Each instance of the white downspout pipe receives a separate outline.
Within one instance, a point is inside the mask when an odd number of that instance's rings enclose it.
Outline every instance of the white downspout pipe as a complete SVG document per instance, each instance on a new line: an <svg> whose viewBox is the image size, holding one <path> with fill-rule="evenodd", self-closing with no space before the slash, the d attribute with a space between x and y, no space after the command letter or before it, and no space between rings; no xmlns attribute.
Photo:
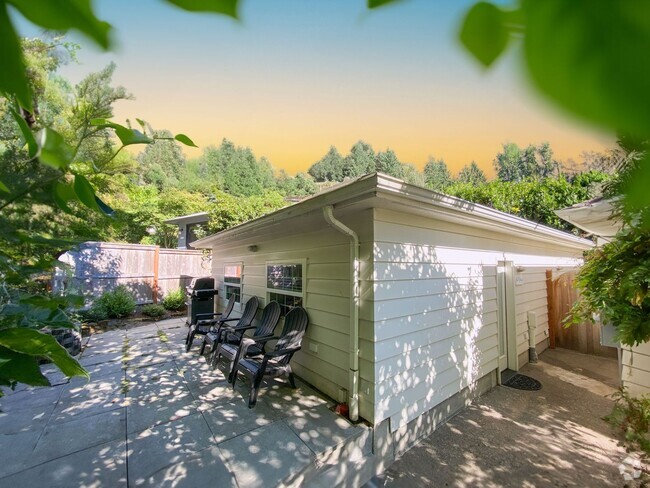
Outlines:
<svg viewBox="0 0 650 488"><path fill-rule="evenodd" d="M350 238L350 285L351 289L350 310L349 341L349 416L351 420L356 422L359 417L359 307L360 303L359 280L360 275L359 254L359 239L356 233L334 217L332 205L328 205L323 208L323 214L327 223Z"/></svg>

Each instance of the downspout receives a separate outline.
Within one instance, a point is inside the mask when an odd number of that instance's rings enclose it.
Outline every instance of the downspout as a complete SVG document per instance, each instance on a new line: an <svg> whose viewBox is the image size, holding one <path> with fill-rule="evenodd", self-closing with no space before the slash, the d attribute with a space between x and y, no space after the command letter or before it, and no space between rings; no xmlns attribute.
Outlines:
<svg viewBox="0 0 650 488"><path fill-rule="evenodd" d="M323 215L328 224L349 237L350 241L350 288L351 286L349 337L349 416L351 420L356 422L359 417L359 307L360 303L359 296L359 278L360 274L359 263L359 239L357 234L351 229L335 218L333 214L333 205L328 205L323 208Z"/></svg>

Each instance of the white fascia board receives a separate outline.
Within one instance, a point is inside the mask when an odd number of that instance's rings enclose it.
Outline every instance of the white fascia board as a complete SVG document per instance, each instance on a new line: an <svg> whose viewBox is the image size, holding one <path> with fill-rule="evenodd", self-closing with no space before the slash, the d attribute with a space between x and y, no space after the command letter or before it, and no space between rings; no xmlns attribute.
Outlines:
<svg viewBox="0 0 650 488"><path fill-rule="evenodd" d="M270 226L316 211L318 212L318 218L322 218L322 207L329 205L339 206L347 202L358 201L373 196L377 187L377 174L370 174L361 177L345 185L336 187L330 190L320 193L295 204L278 210L266 215L193 242L192 247L197 248L209 248L218 242L230 240L253 233Z"/></svg>
<svg viewBox="0 0 650 488"><path fill-rule="evenodd" d="M404 183L400 180L380 174L378 185L378 196L386 195L396 201L400 201L407 206L415 202L421 206L435 212L438 216L442 215L461 224L471 223L478 226L494 228L506 233L528 237L565 246L587 250L595 246L592 241L534 222L475 203Z"/></svg>
<svg viewBox="0 0 650 488"><path fill-rule="evenodd" d="M363 176L347 184L316 195L293 205L196 241L191 244L195 248L209 248L218 242L223 242L250 235L265 228L299 216L303 216L311 212L318 211L314 218L321 218L320 209L326 205L332 205L336 208L341 208L372 197L379 197L401 204L406 212L416 204L419 209L429 211L434 218L442 216L462 224L497 229L507 234L522 235L533 239L584 250L594 247L593 242L556 229L478 204L423 188L408 184L399 179L378 173Z"/></svg>
<svg viewBox="0 0 650 488"><path fill-rule="evenodd" d="M164 223L173 224L182 224L203 222L208 220L208 212L197 212L199 213L190 214L177 217L164 221Z"/></svg>

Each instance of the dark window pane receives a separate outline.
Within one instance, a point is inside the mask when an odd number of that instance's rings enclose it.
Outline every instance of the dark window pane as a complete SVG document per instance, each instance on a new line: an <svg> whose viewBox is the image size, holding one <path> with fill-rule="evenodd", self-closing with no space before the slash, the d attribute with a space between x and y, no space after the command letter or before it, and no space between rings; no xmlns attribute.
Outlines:
<svg viewBox="0 0 650 488"><path fill-rule="evenodd" d="M298 306L302 306L303 301L302 297L298 297L289 295L285 295L280 293L270 293L269 297L271 301L276 301L279 303L282 313L282 315L286 315L291 309Z"/></svg>
<svg viewBox="0 0 650 488"><path fill-rule="evenodd" d="M302 292L302 264L292 264L288 265L267 265L267 288L297 292Z"/></svg>
<svg viewBox="0 0 650 488"><path fill-rule="evenodd" d="M236 286L231 286L225 285L225 292L226 300L229 300L231 295L235 295L235 300L237 303L241 303L241 288Z"/></svg>

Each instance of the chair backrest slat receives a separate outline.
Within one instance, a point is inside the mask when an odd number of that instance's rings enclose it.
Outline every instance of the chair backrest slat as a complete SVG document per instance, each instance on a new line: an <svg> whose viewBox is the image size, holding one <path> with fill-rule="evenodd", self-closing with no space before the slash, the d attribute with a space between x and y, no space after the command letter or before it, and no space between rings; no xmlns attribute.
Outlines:
<svg viewBox="0 0 650 488"><path fill-rule="evenodd" d="M267 304L263 310L262 316L259 324L255 330L253 336L261 336L272 335L279 321L281 313L281 308L277 301L272 301Z"/></svg>
<svg viewBox="0 0 650 488"><path fill-rule="evenodd" d="M249 326L252 322L257 312L259 305L259 300L256 296L252 296L247 302L245 306L244 311L237 324L238 327L243 326Z"/></svg>
<svg viewBox="0 0 650 488"><path fill-rule="evenodd" d="M284 324L280 339L276 342L275 350L279 350L300 347L309 321L306 311L301 307L295 307L286 315ZM288 363L291 358L291 355L287 355L279 359L279 363Z"/></svg>
<svg viewBox="0 0 650 488"><path fill-rule="evenodd" d="M231 295L223 312L221 316L222 319L225 319L229 317L233 310L236 298L234 294L231 294Z"/></svg>

